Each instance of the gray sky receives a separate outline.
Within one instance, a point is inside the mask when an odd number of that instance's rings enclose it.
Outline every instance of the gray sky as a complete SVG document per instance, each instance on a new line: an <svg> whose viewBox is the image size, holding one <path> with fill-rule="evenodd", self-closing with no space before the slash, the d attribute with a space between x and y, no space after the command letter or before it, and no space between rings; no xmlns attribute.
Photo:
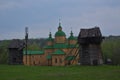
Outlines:
<svg viewBox="0 0 120 80"><path fill-rule="evenodd" d="M68 38L69 34L70 36L71 26L75 36L77 36L81 28L89 28L97 26L99 26L104 36L109 35L120 35L120 0L0 0L0 39L10 39L17 38L21 39L24 38L25 33L24 30L27 25L29 28L29 37L32 38L47 38L50 31L52 32L54 38L54 35L57 30L58 25L59 23L59 19L61 19L62 26L63 28L63 30L66 34Z"/></svg>

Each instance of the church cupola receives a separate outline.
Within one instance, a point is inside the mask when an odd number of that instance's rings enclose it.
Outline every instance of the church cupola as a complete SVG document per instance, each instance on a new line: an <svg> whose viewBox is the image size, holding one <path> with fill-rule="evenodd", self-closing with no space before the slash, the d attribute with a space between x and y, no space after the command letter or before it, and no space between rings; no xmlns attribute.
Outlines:
<svg viewBox="0 0 120 80"><path fill-rule="evenodd" d="M77 39L73 36L73 32L71 30L70 37L69 36L68 40L75 40Z"/></svg>
<svg viewBox="0 0 120 80"><path fill-rule="evenodd" d="M66 34L62 31L62 27L60 22L59 24L58 30L55 34L55 37L60 36L66 36Z"/></svg>
<svg viewBox="0 0 120 80"><path fill-rule="evenodd" d="M49 38L52 38L52 35L50 31L49 36Z"/></svg>
<svg viewBox="0 0 120 80"><path fill-rule="evenodd" d="M73 32L71 30L70 36L73 37Z"/></svg>
<svg viewBox="0 0 120 80"><path fill-rule="evenodd" d="M68 37L69 44L76 44L77 40L73 35L73 32L71 31L69 39Z"/></svg>
<svg viewBox="0 0 120 80"><path fill-rule="evenodd" d="M58 30L55 34L55 42L58 43L65 43L66 41L66 34L62 31L62 27L60 21L59 23Z"/></svg>
<svg viewBox="0 0 120 80"><path fill-rule="evenodd" d="M47 40L47 45L53 45L53 40L51 32L49 34L49 38Z"/></svg>
<svg viewBox="0 0 120 80"><path fill-rule="evenodd" d="M58 31L62 31L61 23L59 23Z"/></svg>

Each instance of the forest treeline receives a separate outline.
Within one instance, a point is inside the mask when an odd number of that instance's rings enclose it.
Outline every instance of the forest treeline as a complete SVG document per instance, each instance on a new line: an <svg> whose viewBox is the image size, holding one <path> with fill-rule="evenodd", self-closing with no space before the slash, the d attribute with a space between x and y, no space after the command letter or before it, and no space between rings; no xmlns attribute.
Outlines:
<svg viewBox="0 0 120 80"><path fill-rule="evenodd" d="M102 49L103 56L104 62L105 63L107 63L107 61L111 61L111 64L120 65L120 36L108 36L110 37L105 37L105 38L102 43L101 45ZM8 60L8 46L11 41L12 40L1 40L0 43L0 64L7 64ZM28 44L28 50L41 50L45 47L46 43L47 42L45 38L40 38L42 39L29 39Z"/></svg>
<svg viewBox="0 0 120 80"><path fill-rule="evenodd" d="M108 36L110 37L106 37L103 41L101 45L102 49L103 57L105 63L110 60L112 64L116 64L115 65L119 64L120 66L120 36Z"/></svg>

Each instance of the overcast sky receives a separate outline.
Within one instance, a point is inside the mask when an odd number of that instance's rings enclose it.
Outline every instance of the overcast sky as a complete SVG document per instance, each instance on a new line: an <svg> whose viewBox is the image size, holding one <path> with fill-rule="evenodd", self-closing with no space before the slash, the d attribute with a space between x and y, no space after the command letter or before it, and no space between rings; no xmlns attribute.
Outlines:
<svg viewBox="0 0 120 80"><path fill-rule="evenodd" d="M18 39L24 38L25 33L24 30L26 26L29 28L29 37L32 38L47 38L50 31L52 32L54 38L54 35L57 30L58 25L59 23L59 19L61 19L61 23L63 28L63 30L66 34L68 38L69 34L70 36L71 26L75 36L77 36L80 31L81 28L89 28L93 27L98 26L100 27L101 31L104 36L109 35L120 35L120 0L0 0L0 40L7 39L20 38Z"/></svg>

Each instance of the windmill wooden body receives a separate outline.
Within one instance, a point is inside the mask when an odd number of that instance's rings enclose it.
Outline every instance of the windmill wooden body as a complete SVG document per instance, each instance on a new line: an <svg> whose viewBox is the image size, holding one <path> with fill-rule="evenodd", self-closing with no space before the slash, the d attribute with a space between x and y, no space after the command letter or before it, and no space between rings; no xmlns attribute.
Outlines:
<svg viewBox="0 0 120 80"><path fill-rule="evenodd" d="M102 64L103 63L102 58L101 43L103 38L100 30L99 27L94 27L96 28L86 29L81 29L81 30L78 37L78 42L80 46L81 47L79 52L80 58L80 63L83 65L95 65Z"/></svg>

